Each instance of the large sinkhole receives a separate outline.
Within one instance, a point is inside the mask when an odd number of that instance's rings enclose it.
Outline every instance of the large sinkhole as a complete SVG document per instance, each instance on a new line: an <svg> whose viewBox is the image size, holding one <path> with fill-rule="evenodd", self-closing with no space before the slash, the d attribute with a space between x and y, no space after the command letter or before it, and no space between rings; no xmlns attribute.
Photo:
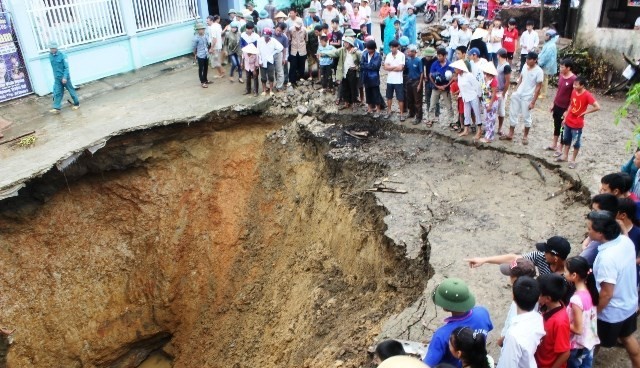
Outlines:
<svg viewBox="0 0 640 368"><path fill-rule="evenodd" d="M420 297L432 272L430 263L445 262L427 238L429 231L448 252L455 250L448 237L461 249L466 247L458 220L474 228L484 215L463 208L466 202L447 201L448 192L465 191L451 183L469 184L469 191L483 191L499 178L535 188L538 184L525 174L509 171L519 160L509 156L492 170L479 170L464 179L459 164L473 148L452 149L453 144L417 134L403 147L396 145L402 136L365 124L327 128L323 134L314 134L314 124L304 128L276 117L212 117L190 124L175 124L111 137L106 146L93 155L86 153L61 172L55 169L28 184L17 197L0 202L0 257L4 274L0 281L0 323L19 328L6 358L10 367L137 367L152 353L161 350L174 367L326 367L331 366L360 367L367 363L366 351L391 315L398 316ZM417 189L388 203L365 189L395 170L405 178L391 177L387 185L400 182ZM387 225L390 211L413 198L420 203L402 215L411 219ZM420 341L424 336L411 330L421 326L419 317L397 334ZM490 165L500 152L480 152L476 165ZM522 197L506 196L502 217L512 216L509 203L522 205ZM567 204L557 201L546 206L561 215ZM526 224L526 232L537 225ZM430 175L435 182L425 184Z"/></svg>

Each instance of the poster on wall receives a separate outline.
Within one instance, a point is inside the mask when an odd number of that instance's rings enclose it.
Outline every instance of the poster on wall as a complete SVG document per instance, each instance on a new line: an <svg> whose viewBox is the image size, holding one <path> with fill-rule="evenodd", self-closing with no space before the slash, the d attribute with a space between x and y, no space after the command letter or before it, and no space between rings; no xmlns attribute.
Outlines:
<svg viewBox="0 0 640 368"><path fill-rule="evenodd" d="M640 0L628 0L628 6L633 7L640 7Z"/></svg>
<svg viewBox="0 0 640 368"><path fill-rule="evenodd" d="M0 102L11 100L29 94L32 92L23 59L18 49L17 44L8 13L0 13Z"/></svg>

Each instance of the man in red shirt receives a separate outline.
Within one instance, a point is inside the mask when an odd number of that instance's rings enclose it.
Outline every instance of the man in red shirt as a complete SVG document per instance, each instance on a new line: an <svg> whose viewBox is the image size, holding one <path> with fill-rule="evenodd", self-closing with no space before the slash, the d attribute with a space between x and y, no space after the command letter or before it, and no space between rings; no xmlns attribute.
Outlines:
<svg viewBox="0 0 640 368"><path fill-rule="evenodd" d="M567 161L571 143L574 142L574 148L572 158L569 162L569 168L574 169L576 166L576 160L581 144L580 144L582 132L584 125L584 115L600 110L600 106L590 92L586 90L586 80L582 77L578 77L574 82L569 109L563 115L563 133L561 143L563 146L563 153L562 157L558 157L556 161L560 162Z"/></svg>
<svg viewBox="0 0 640 368"><path fill-rule="evenodd" d="M562 155L562 146L558 145L562 124L564 114L567 110L570 104L571 97L574 82L577 77L573 72L574 64L572 60L568 58L561 60L559 69L558 86L557 92L552 106L550 110L552 114L554 122L554 128L552 145L547 147L547 150L556 150L554 156L558 157Z"/></svg>
<svg viewBox="0 0 640 368"><path fill-rule="evenodd" d="M518 43L519 35L518 31L516 27L516 20L512 17L508 22L508 28L505 29L502 44L503 48L505 48L507 52L507 60L509 60L509 63L512 63L514 54L517 48Z"/></svg>

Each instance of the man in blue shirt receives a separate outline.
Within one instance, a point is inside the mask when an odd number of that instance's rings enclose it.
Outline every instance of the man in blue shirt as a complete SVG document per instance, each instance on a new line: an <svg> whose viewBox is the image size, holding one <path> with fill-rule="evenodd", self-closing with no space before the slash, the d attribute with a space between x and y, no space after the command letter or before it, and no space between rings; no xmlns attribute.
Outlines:
<svg viewBox="0 0 640 368"><path fill-rule="evenodd" d="M449 91L453 78L447 79L447 71L453 71L447 58L447 51L443 48L439 48L436 52L437 60L431 66L429 76L427 76L434 87L431 96L431 100L429 104L429 109L427 115L427 127L431 127L434 122L438 122L441 111L436 111L436 107L440 102L440 98L444 98L444 106L451 111L451 115L455 117L455 111L453 107ZM431 113L435 113L435 118L431 118Z"/></svg>
<svg viewBox="0 0 640 368"><path fill-rule="evenodd" d="M409 118L415 118L414 125L418 124L422 121L423 111L422 107L423 101L423 95L422 91L423 79L423 66L421 58L417 57L417 46L414 44L410 44L408 48L406 61L405 62L405 69L406 67L408 77L406 102L409 112Z"/></svg>
<svg viewBox="0 0 640 368"><path fill-rule="evenodd" d="M474 332L486 335L494 328L487 309L480 306L475 306L475 298L464 281L456 278L448 278L436 287L433 296L433 300L436 305L441 307L447 312L451 312L451 317L445 319L445 324L436 330L433 335L423 362L428 366L432 368L441 363L446 363L458 367L462 366L460 360L454 357L451 353L449 347L449 339L452 331L459 327L468 327L474 330Z"/></svg>
<svg viewBox="0 0 640 368"><path fill-rule="evenodd" d="M73 105L72 109L77 110L79 107L79 99L70 79L69 67L66 55L58 50L58 46L57 42L53 41L49 43L50 52L49 59L52 67L54 79L53 94L54 99L53 103L53 107L49 112L56 113L60 112L65 87L73 100Z"/></svg>

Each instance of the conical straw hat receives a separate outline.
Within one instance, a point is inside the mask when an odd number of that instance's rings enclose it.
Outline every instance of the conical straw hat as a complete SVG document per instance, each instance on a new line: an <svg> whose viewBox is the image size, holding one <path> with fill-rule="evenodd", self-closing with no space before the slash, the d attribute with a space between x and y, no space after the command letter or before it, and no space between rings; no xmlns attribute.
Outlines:
<svg viewBox="0 0 640 368"><path fill-rule="evenodd" d="M248 54L257 54L259 53L257 47L252 43L251 43L246 46L242 48L242 51Z"/></svg>
<svg viewBox="0 0 640 368"><path fill-rule="evenodd" d="M461 70L465 72L469 72L468 68L466 66L465 62L462 60L458 60L450 64L450 67L453 68Z"/></svg>
<svg viewBox="0 0 640 368"><path fill-rule="evenodd" d="M493 62L486 62L481 66L481 70L485 73L495 76L497 76L498 73L497 70L494 65Z"/></svg>

